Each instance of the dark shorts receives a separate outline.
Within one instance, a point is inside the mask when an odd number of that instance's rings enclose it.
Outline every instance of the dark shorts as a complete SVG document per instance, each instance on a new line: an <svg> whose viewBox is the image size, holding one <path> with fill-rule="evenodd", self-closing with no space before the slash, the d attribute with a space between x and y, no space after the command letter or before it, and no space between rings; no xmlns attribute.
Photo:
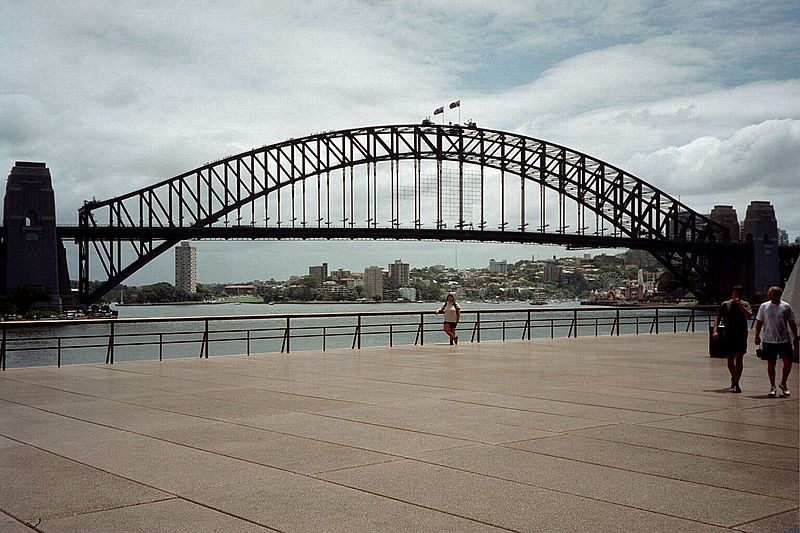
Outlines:
<svg viewBox="0 0 800 533"><path fill-rule="evenodd" d="M748 345L747 340L747 334L743 335L725 335L722 340L722 345L726 356L731 356L735 354L746 354Z"/></svg>
<svg viewBox="0 0 800 533"><path fill-rule="evenodd" d="M772 343L762 342L761 346L762 350L763 359L769 361L776 361L778 357L791 359L793 355L792 345L791 342L781 343Z"/></svg>
<svg viewBox="0 0 800 533"><path fill-rule="evenodd" d="M447 325L451 326L454 330L456 328L457 324L457 322L451 322L445 321L444 324Z"/></svg>

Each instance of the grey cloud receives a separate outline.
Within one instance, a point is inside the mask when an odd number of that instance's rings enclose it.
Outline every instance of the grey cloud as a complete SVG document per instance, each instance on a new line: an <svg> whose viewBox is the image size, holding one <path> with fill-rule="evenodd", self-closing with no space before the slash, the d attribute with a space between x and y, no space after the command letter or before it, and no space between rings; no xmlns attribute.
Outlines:
<svg viewBox="0 0 800 533"><path fill-rule="evenodd" d="M766 194L782 194L798 187L798 169L800 165L800 120L785 119L767 121L741 129L728 138L702 137L682 146L664 148L647 155L639 155L632 158L629 164L647 175L660 176L659 181L667 191L671 191L675 194L694 194L716 192L726 194L755 186Z"/></svg>

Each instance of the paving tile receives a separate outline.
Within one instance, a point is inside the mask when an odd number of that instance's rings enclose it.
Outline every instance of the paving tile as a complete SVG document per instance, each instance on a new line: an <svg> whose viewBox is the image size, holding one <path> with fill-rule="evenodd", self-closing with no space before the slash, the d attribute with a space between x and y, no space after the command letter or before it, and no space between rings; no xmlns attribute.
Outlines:
<svg viewBox="0 0 800 533"><path fill-rule="evenodd" d="M319 415L300 413L291 414L241 418L238 422L255 427L308 438L394 455L405 455L421 451L449 448L465 445L468 441L426 433L345 420Z"/></svg>
<svg viewBox="0 0 800 533"><path fill-rule="evenodd" d="M735 468L737 464L747 464L758 465L797 472L800 467L800 461L797 454L785 447L729 439L713 436L694 434L652 427L622 424L577 430L570 433L588 437L643 446L658 450L663 450L714 458L731 461L731 467Z"/></svg>
<svg viewBox="0 0 800 533"><path fill-rule="evenodd" d="M0 499L3 511L12 515L19 520L33 524L39 520L123 506L156 501L171 498L170 494L88 466L29 446L18 445L4 448L0 458Z"/></svg>
<svg viewBox="0 0 800 533"><path fill-rule="evenodd" d="M795 502L692 483L585 463L578 464L570 460L494 446L477 445L449 450L416 454L416 458L442 465L567 493L587 497L723 527L727 527L789 510L797 506Z"/></svg>
<svg viewBox="0 0 800 533"><path fill-rule="evenodd" d="M727 460L671 452L656 449L571 435L567 435L514 443L507 447L548 455L665 477L734 490L794 500L800 490L800 483L796 471L778 469L746 464L733 465Z"/></svg>
<svg viewBox="0 0 800 533"><path fill-rule="evenodd" d="M663 414L644 412L633 409L624 409L583 404L576 402L571 402L568 397L562 401L546 400L524 396L515 396L487 393L477 393L471 392L450 395L445 398L454 401L459 401L481 405L510 408L534 412L566 416L611 422L623 422L636 423L662 420L672 416Z"/></svg>
<svg viewBox="0 0 800 533"><path fill-rule="evenodd" d="M681 418L650 422L645 425L690 433L723 437L736 440L748 441L787 447L796 449L793 453L797 453L798 443L800 436L797 431L773 428L767 428L740 423L697 418L693 417L683 417Z"/></svg>
<svg viewBox="0 0 800 533"><path fill-rule="evenodd" d="M39 527L44 531L57 531L61 533L83 533L89 531L101 531L107 533L148 533L156 531L196 531L226 533L232 532L243 533L272 531L267 528L209 508L177 498L173 498L169 500L98 511L72 516L44 520Z"/></svg>
<svg viewBox="0 0 800 533"><path fill-rule="evenodd" d="M698 418L743 424L754 426L790 430L796 432L800 431L800 413L797 408L800 404L791 402L778 402L767 405L762 402L757 402L761 405L746 408L717 410L693 415Z"/></svg>
<svg viewBox="0 0 800 533"><path fill-rule="evenodd" d="M320 531L333 532L420 531L446 531L471 532L502 531L489 525L435 510L413 505L320 480L279 472L272 478L224 485L190 494L192 500L214 508L221 508L232 514L281 531L292 532Z"/></svg>
<svg viewBox="0 0 800 533"><path fill-rule="evenodd" d="M553 435L549 432L541 431L524 426L518 426L501 423L488 417L478 417L460 413L461 406L435 400L428 400L424 402L416 402L412 400L400 407L365 406L343 410L336 413L336 418L357 421L467 440L472 442L495 443L508 442Z"/></svg>
<svg viewBox="0 0 800 533"><path fill-rule="evenodd" d="M795 533L800 529L800 509L797 508L792 511L772 516L752 522L737 526L735 530L750 533L772 533L776 532Z"/></svg>
<svg viewBox="0 0 800 533"><path fill-rule="evenodd" d="M264 465L300 473L311 474L356 466L397 460L395 457L366 450L316 440L230 424L210 422L186 428L161 430L151 433L156 437L172 442L191 446Z"/></svg>
<svg viewBox="0 0 800 533"><path fill-rule="evenodd" d="M369 492L420 505L517 531L565 532L586 531L604 532L618 530L623 523L627 532L677 531L724 531L724 529L602 501L544 489L521 483L510 483L496 478L409 460L350 469L324 474L319 477Z"/></svg>

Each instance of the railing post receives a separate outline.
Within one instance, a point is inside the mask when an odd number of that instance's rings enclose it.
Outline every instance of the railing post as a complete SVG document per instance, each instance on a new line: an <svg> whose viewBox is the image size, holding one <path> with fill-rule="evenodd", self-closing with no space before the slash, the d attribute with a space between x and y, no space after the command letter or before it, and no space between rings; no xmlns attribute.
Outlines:
<svg viewBox="0 0 800 533"><path fill-rule="evenodd" d="M393 326L391 323L389 326L389 333L390 347L393 347Z"/></svg>
<svg viewBox="0 0 800 533"><path fill-rule="evenodd" d="M691 311L689 323L687 323L687 331L688 333L689 329L691 325L691 330L694 334L695 330L695 309L693 308L692 307Z"/></svg>
<svg viewBox="0 0 800 533"><path fill-rule="evenodd" d="M615 328L616 328L616 335L619 336L620 332L619 333L620 327L620 311L617 307L615 315L615 321L613 326L612 324L612 329L611 334L613 337Z"/></svg>
<svg viewBox="0 0 800 533"><path fill-rule="evenodd" d="M2 371L6 371L6 362L7 332L7 328L3 327L2 330L2 342L0 345L0 364L2 367Z"/></svg>
<svg viewBox="0 0 800 533"><path fill-rule="evenodd" d="M655 333L658 334L659 332L659 309L660 308L656 307L655 312L655 329L656 329Z"/></svg>
<svg viewBox="0 0 800 533"><path fill-rule="evenodd" d="M323 327L323 333L322 348L323 352L326 351L326 331L327 329L324 325Z"/></svg>
<svg viewBox="0 0 800 533"><path fill-rule="evenodd" d="M424 346L424 313L420 313L420 322L418 326L417 335L416 334L414 345Z"/></svg>
<svg viewBox="0 0 800 533"><path fill-rule="evenodd" d="M208 358L209 346L209 320L204 318L204 332L203 337L201 343L200 358Z"/></svg>
<svg viewBox="0 0 800 533"><path fill-rule="evenodd" d="M248 329L246 333L246 356L249 356L250 354L251 337L251 333L249 329Z"/></svg>
<svg viewBox="0 0 800 533"><path fill-rule="evenodd" d="M286 325L281 349L281 353L290 353L290 317L286 316Z"/></svg>
<svg viewBox="0 0 800 533"><path fill-rule="evenodd" d="M477 315L477 342L480 343L481 341L481 329L480 312L478 312Z"/></svg>
<svg viewBox="0 0 800 533"><path fill-rule="evenodd" d="M502 340L505 341L506 339L506 322L504 319L502 322Z"/></svg>
<svg viewBox="0 0 800 533"><path fill-rule="evenodd" d="M61 356L62 338L59 336L57 343L57 367L60 368L61 366Z"/></svg>
<svg viewBox="0 0 800 533"><path fill-rule="evenodd" d="M526 324L527 334L527 340L531 341L531 313L529 310L527 313L527 320Z"/></svg>
<svg viewBox="0 0 800 533"><path fill-rule="evenodd" d="M110 322L110 326L109 341L107 351L106 364L114 364L114 344L115 330L115 326L114 322Z"/></svg>
<svg viewBox="0 0 800 533"><path fill-rule="evenodd" d="M361 350L361 338L360 334L361 326L361 316L359 313L357 316L357 323L352 344L350 349L355 349L357 344L358 349Z"/></svg>
<svg viewBox="0 0 800 533"><path fill-rule="evenodd" d="M163 361L163 333L159 333L159 362Z"/></svg>

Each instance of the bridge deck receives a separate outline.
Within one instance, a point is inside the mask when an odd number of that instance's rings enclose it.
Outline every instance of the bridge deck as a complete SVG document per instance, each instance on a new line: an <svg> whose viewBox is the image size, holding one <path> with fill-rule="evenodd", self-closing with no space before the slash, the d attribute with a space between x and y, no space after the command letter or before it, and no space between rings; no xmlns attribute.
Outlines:
<svg viewBox="0 0 800 533"><path fill-rule="evenodd" d="M7 370L0 375L0 514L0 531L28 531L21 522L38 523L41 531L390 531L725 531L782 531L798 527L798 371L791 376L792 398L768 399L765 364L747 356L742 395L723 392L728 380L723 360L707 358L706 333L462 344L233 357Z"/></svg>

